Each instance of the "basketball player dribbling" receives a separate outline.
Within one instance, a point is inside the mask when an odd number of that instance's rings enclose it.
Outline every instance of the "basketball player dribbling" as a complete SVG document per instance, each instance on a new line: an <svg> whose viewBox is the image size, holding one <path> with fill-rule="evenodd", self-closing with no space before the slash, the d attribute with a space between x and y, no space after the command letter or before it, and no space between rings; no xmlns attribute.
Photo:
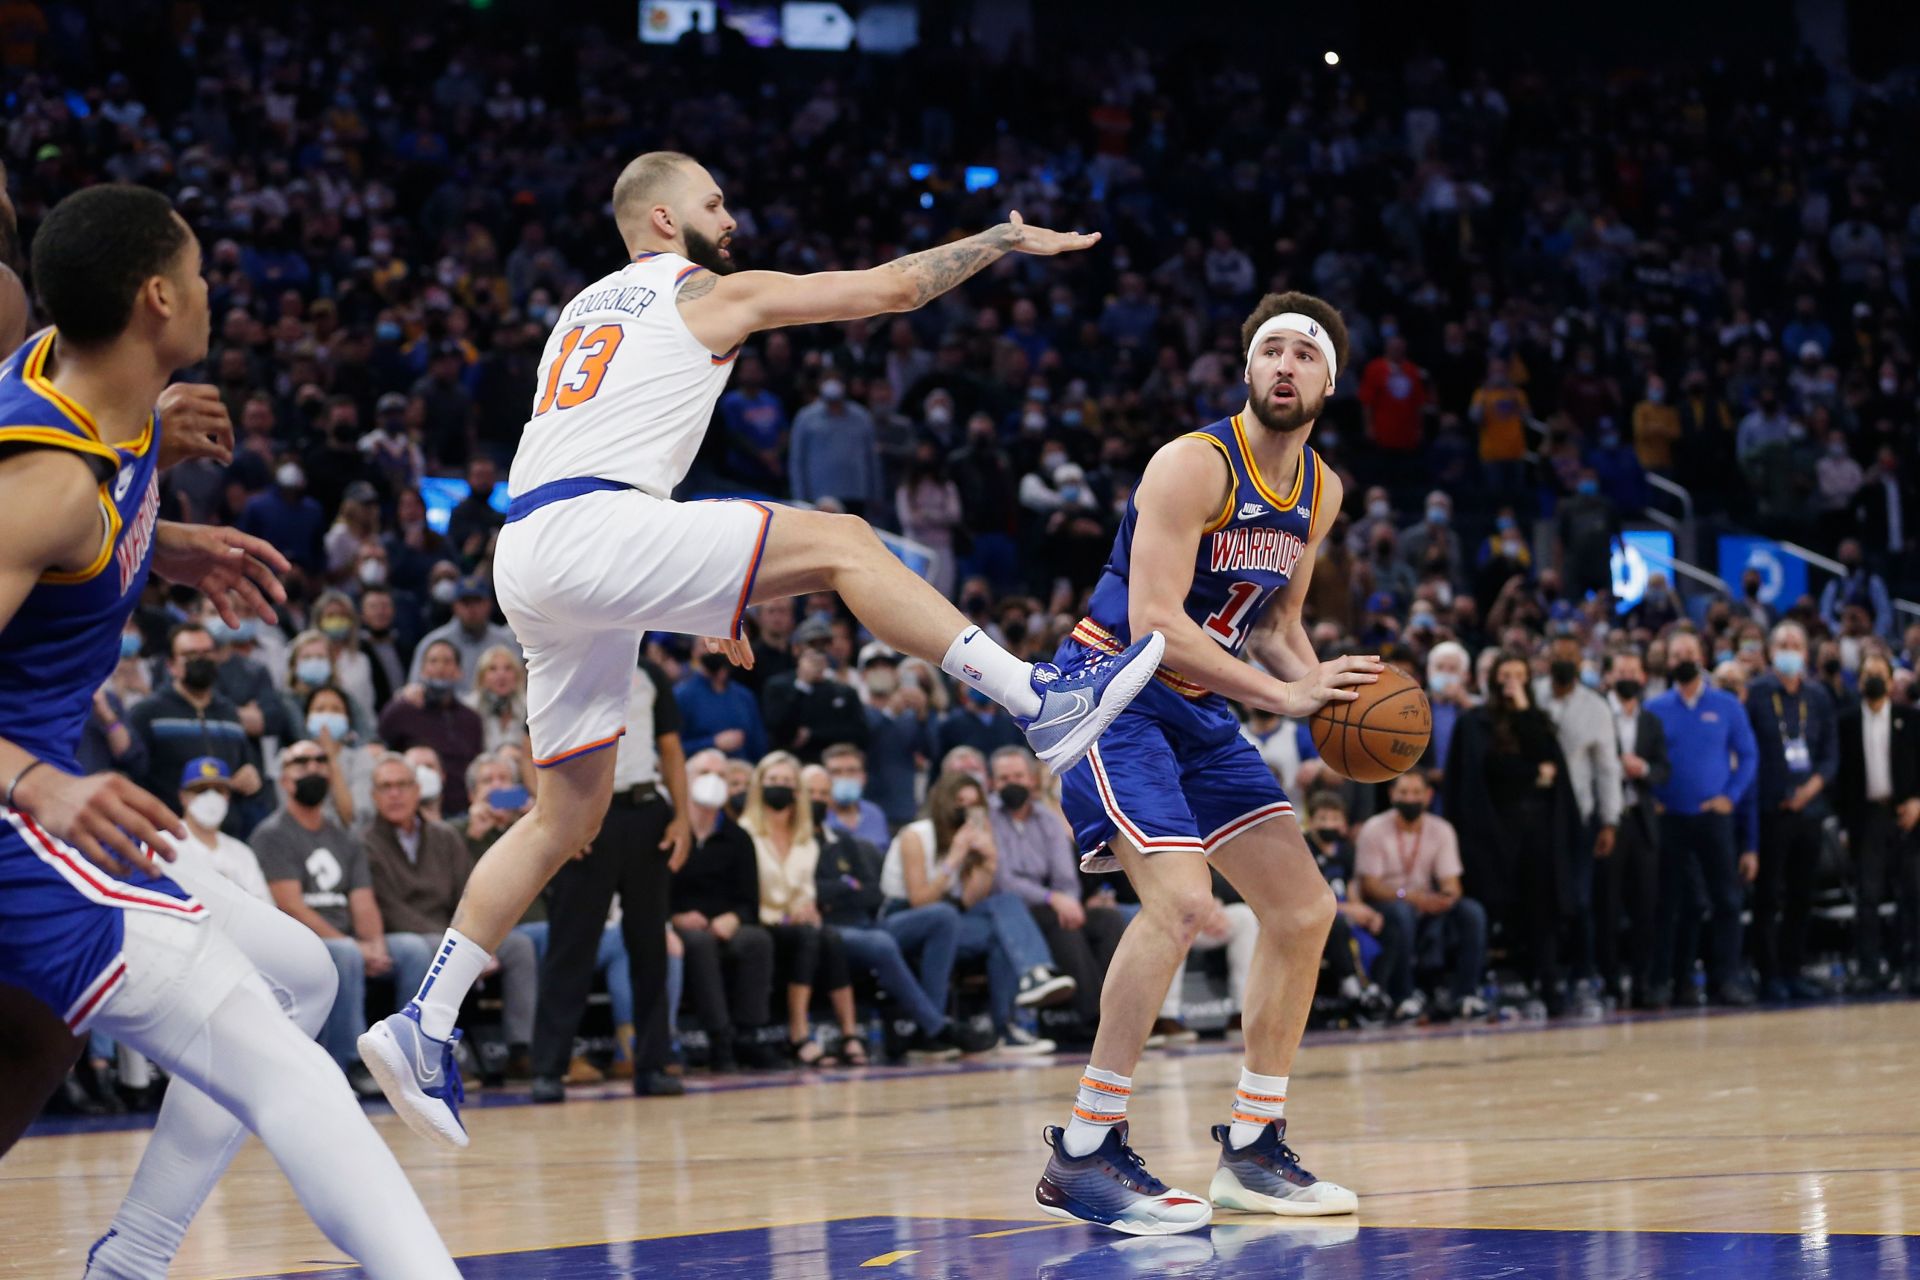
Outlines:
<svg viewBox="0 0 1920 1280"><path fill-rule="evenodd" d="M688 156L658 151L635 158L615 181L611 206L631 261L584 291L563 309L544 351L534 403L510 473L510 507L494 560L498 599L528 658L529 726L535 762L543 771L534 806L476 866L434 962L410 1004L360 1037L361 1056L409 1127L444 1146L467 1146L453 1046L458 1008L497 945L561 864L592 841L610 804L615 753L641 637L648 629L694 634L739 665L752 665L741 617L750 604L817 591L836 591L860 621L894 649L935 663L1011 711L1040 759L1062 772L1078 760L1153 675L1164 641L1151 633L1068 674L1012 656L895 558L861 519L748 501L676 503L669 497L692 463L742 341L761 329L847 320L916 309L1012 252L1046 256L1087 248L1099 237L1030 227L1019 220L864 271L791 275L731 269L734 221L712 176ZM676 815L668 836L684 849L687 821Z"/></svg>
<svg viewBox="0 0 1920 1280"><path fill-rule="evenodd" d="M1227 701L1301 718L1377 679L1383 665L1372 656L1318 660L1301 620L1315 553L1342 506L1342 482L1306 443L1348 352L1344 323L1331 304L1299 292L1264 297L1243 326L1249 396L1243 411L1158 449L1134 494L1088 612L1055 656L1064 672L1124 648L1132 637L1159 630L1166 637L1165 666L1063 782L1063 804L1088 870L1125 869L1143 906L1118 945L1103 988L1098 1034L1067 1128L1044 1131L1052 1155L1035 1192L1041 1210L1135 1234L1173 1234L1205 1226L1214 1207L1297 1216L1349 1213L1358 1207L1353 1192L1306 1173L1285 1140L1288 1077L1309 1010L1336 901L1307 847L1291 806ZM1229 880L1258 917L1260 927L1243 1010L1246 1056L1228 1124L1213 1127L1221 1159L1206 1198L1170 1188L1152 1176L1129 1146L1126 1113L1133 1071L1165 994L1215 907L1208 862Z"/></svg>
<svg viewBox="0 0 1920 1280"><path fill-rule="evenodd" d="M0 1018L7 1020L5 1084L25 1081L29 1093L0 1100L0 1141L15 1136L72 1039L93 1028L142 1052L174 1076L137 1172L112 1226L87 1255L89 1280L140 1280L165 1274L191 1220L251 1131L259 1136L324 1234L381 1280L456 1280L458 1273L419 1201L335 1066L312 1038L330 1009L337 979L318 938L288 917L246 895L193 853L158 864L145 852L186 831L163 804L118 774L82 774L76 752L94 694L119 661L121 634L152 572L203 591L230 623L243 611L271 617L286 563L269 545L234 531L160 521L158 398L175 370L204 360L210 333L198 241L163 196L145 188L103 183L65 198L42 221L33 244L33 280L53 324L0 364Z"/></svg>

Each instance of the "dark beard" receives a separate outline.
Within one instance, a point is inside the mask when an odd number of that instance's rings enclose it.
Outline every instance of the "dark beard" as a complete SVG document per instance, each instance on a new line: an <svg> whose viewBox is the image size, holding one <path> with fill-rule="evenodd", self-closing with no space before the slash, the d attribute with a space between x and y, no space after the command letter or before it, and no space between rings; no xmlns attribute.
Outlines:
<svg viewBox="0 0 1920 1280"><path fill-rule="evenodd" d="M1284 410L1273 407L1269 398L1263 397L1252 405L1255 416L1262 425L1275 432L1285 434L1299 430L1314 421L1324 406L1324 401L1310 407L1296 386L1296 398L1292 407Z"/></svg>
<svg viewBox="0 0 1920 1280"><path fill-rule="evenodd" d="M688 227L685 232L687 247L686 256L689 261L717 275L729 274L736 269L734 261L729 257L723 255L717 242Z"/></svg>

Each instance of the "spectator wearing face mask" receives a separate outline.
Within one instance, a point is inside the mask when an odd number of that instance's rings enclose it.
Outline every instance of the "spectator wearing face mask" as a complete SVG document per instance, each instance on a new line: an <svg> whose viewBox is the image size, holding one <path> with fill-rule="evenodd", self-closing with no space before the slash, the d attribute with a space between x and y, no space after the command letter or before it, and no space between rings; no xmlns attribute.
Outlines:
<svg viewBox="0 0 1920 1280"><path fill-rule="evenodd" d="M454 646L462 672L477 671L482 656L490 648L503 645L516 654L522 653L521 647L510 629L492 620L493 593L490 581L477 574L460 580L455 593L452 616L447 622L424 635L414 655L409 682L422 680L423 657L434 642L445 642Z"/></svg>
<svg viewBox="0 0 1920 1280"><path fill-rule="evenodd" d="M299 727L305 723L307 702L314 690L324 687L339 688L335 680L332 646L323 633L311 628L298 634L288 647L286 692L283 699L287 721L294 727L290 737L300 737ZM351 729L363 737L371 737L375 725L370 709L342 690Z"/></svg>
<svg viewBox="0 0 1920 1280"><path fill-rule="evenodd" d="M1807 678L1807 637L1798 623L1778 623L1771 635L1771 670L1749 683L1745 703L1758 758L1759 870L1753 907L1754 947L1767 999L1815 998L1827 992L1804 976L1807 929L1826 820L1833 811L1828 793L1838 776L1839 756L1835 704L1825 688Z"/></svg>
<svg viewBox="0 0 1920 1280"><path fill-rule="evenodd" d="M732 758L758 760L767 752L767 739L758 702L751 690L733 682L734 670L725 655L705 652L699 656L699 671L684 676L673 690L682 717L682 741L690 754L712 747Z"/></svg>
<svg viewBox="0 0 1920 1280"><path fill-rule="evenodd" d="M215 757L202 757L189 761L179 783L179 805L187 831L186 838L167 837L177 853L190 862L197 859L265 904L272 905L274 901L254 852L246 844L221 830L230 809L232 786L227 764Z"/></svg>
<svg viewBox="0 0 1920 1280"><path fill-rule="evenodd" d="M421 810L424 815L435 820L442 820L448 815L443 806L445 773L437 752L426 746L417 746L403 751L403 758L414 768L421 793Z"/></svg>
<svg viewBox="0 0 1920 1280"><path fill-rule="evenodd" d="M865 407L848 397L845 379L830 369L820 383L818 398L795 414L787 462L791 494L796 500L813 503L832 498L851 514L865 516L885 508L886 488L874 421Z"/></svg>
<svg viewBox="0 0 1920 1280"><path fill-rule="evenodd" d="M1556 516L1562 556L1562 570L1566 588L1574 600L1583 600L1588 592L1610 596L1612 580L1611 555L1621 536L1620 514L1615 502L1601 491L1599 479L1591 468L1581 468L1573 495L1560 502Z"/></svg>
<svg viewBox="0 0 1920 1280"><path fill-rule="evenodd" d="M1471 668L1466 649L1457 642L1443 641L1430 651L1427 658L1427 688L1432 717L1432 727L1428 750L1422 762L1431 783L1437 788L1444 778L1444 766L1460 715L1474 704L1470 682ZM1433 806L1436 813L1441 809L1436 795Z"/></svg>
<svg viewBox="0 0 1920 1280"><path fill-rule="evenodd" d="M1671 478L1675 468L1675 445L1683 438L1679 410L1668 401L1666 381L1656 373L1647 378L1643 399L1634 406L1631 417L1632 444L1639 462L1646 472Z"/></svg>
<svg viewBox="0 0 1920 1280"><path fill-rule="evenodd" d="M1646 474L1631 444L1624 441L1612 418L1606 418L1599 423L1592 444L1584 459L1586 466L1594 472L1601 492L1621 511L1637 514L1646 508L1649 494Z"/></svg>
<svg viewBox="0 0 1920 1280"><path fill-rule="evenodd" d="M235 525L240 531L265 539L294 564L314 576L323 573L326 566L322 542L327 523L326 515L319 503L306 493L307 479L299 463L290 458L280 462L274 473L274 487L248 500Z"/></svg>
<svg viewBox="0 0 1920 1280"><path fill-rule="evenodd" d="M890 824L884 811L864 794L868 780L865 753L857 746L842 743L822 752L821 762L828 777L828 809L821 819L828 827L867 842L877 850L885 849L891 838Z"/></svg>
<svg viewBox="0 0 1920 1280"><path fill-rule="evenodd" d="M1415 984L1416 967L1451 967L1443 1005L1467 1018L1484 1016L1488 1008L1477 992L1485 969L1487 924L1485 911L1477 901L1464 895L1457 833L1447 820L1428 812L1431 791L1422 775L1412 770L1395 779L1391 788L1393 812L1375 815L1360 827L1355 843L1355 868L1361 898L1383 917L1380 981L1396 1005L1396 1016L1406 1021L1419 1016L1425 1002Z"/></svg>
<svg viewBox="0 0 1920 1280"><path fill-rule="evenodd" d="M907 466L894 495L896 515L903 535L933 550L937 556L929 579L942 595L952 597L957 574L956 556L967 550L963 508L959 489L949 476L942 447L931 440L921 440Z"/></svg>
<svg viewBox="0 0 1920 1280"><path fill-rule="evenodd" d="M1904 990L1910 995L1920 991L1920 844L1913 833L1920 827L1920 715L1892 700L1892 669L1883 654L1869 653L1861 662L1861 703L1840 713L1837 729L1840 763L1833 802L1847 830L1855 881L1857 970L1850 989L1868 995L1888 990L1892 977L1890 966L1904 961ZM1899 906L1893 936L1884 942L1880 911L1890 880L1896 888Z"/></svg>
<svg viewBox="0 0 1920 1280"><path fill-rule="evenodd" d="M482 655L475 674L473 687L461 694L461 700L481 717L484 731L483 748L490 751L506 745L528 746L529 740L527 723L525 663L519 655L505 646L494 646Z"/></svg>
<svg viewBox="0 0 1920 1280"><path fill-rule="evenodd" d="M384 586L368 586L360 592L361 630L360 651L368 658L377 705L384 706L405 683L411 634L402 634L399 624L405 614L394 591ZM378 562L384 566L384 557Z"/></svg>
<svg viewBox="0 0 1920 1280"><path fill-rule="evenodd" d="M273 677L264 662L252 655L262 625L257 618L246 618L238 628L230 627L208 606L200 616L214 642L214 659L218 667L215 688L238 709L242 725L257 750L266 736L284 742L298 735L274 683Z"/></svg>
<svg viewBox="0 0 1920 1280"><path fill-rule="evenodd" d="M1397 531L1398 526L1388 490L1382 486L1376 485L1367 489L1363 514L1347 529L1346 540L1348 551L1357 558L1364 558L1370 553L1374 531L1381 526Z"/></svg>
<svg viewBox="0 0 1920 1280"><path fill-rule="evenodd" d="M932 755L928 698L915 673L910 684L896 653L882 642L873 641L861 650L859 668L867 699L866 714L868 729L864 801L879 807L889 828L896 828L915 818L918 775L922 762Z"/></svg>
<svg viewBox="0 0 1920 1280"><path fill-rule="evenodd" d="M1893 636L1893 609L1885 578L1866 567L1864 550L1858 538L1848 538L1839 545L1837 556L1844 569L1844 575L1830 579L1822 589L1819 600L1819 615L1835 633L1842 631L1844 608L1858 605L1871 613L1873 632L1889 639Z"/></svg>
<svg viewBox="0 0 1920 1280"><path fill-rule="evenodd" d="M327 641L333 683L342 689L358 707L370 709L380 705L375 693L371 660L360 650L359 619L353 601L342 592L329 590L315 600L311 610L312 625Z"/></svg>
<svg viewBox="0 0 1920 1280"><path fill-rule="evenodd" d="M333 807L341 822L349 826L370 811L373 799L372 768L377 752L371 749L352 728L348 713L349 702L345 694L332 685L322 685L309 691L304 702L304 727L291 736L305 737L319 744L329 757Z"/></svg>
<svg viewBox="0 0 1920 1280"><path fill-rule="evenodd" d="M1496 493L1519 493L1525 489L1525 460L1528 449L1526 426L1532 410L1526 393L1514 384L1510 360L1499 356L1488 358L1485 382L1474 392L1468 408L1468 417L1479 429L1479 456L1490 489Z"/></svg>
<svg viewBox="0 0 1920 1280"><path fill-rule="evenodd" d="M205 757L217 758L228 767L233 792L243 800L227 818L227 831L243 836L262 815L266 803L254 800L264 788L254 749L241 725L238 709L218 692L214 642L202 624L188 622L174 627L168 638L170 683L135 705L127 717L127 730L143 745L147 771L141 781L148 790L163 797L175 795L188 762Z"/></svg>
<svg viewBox="0 0 1920 1280"><path fill-rule="evenodd" d="M1450 583L1461 580L1462 559L1458 535L1451 527L1453 505L1450 496L1436 489L1427 495L1424 520L1400 532L1399 548L1402 561L1418 575L1438 567Z"/></svg>
<svg viewBox="0 0 1920 1280"><path fill-rule="evenodd" d="M817 762L823 749L842 743L865 744L867 733L866 711L853 687L835 678L830 665L829 650L833 641L833 624L817 614L804 621L794 632L797 668L768 682L762 694L769 738L776 749L792 750L807 762Z"/></svg>
<svg viewBox="0 0 1920 1280"><path fill-rule="evenodd" d="M1602 983L1626 1002L1622 979L1631 978L1631 994L1637 1006L1646 1008L1655 938L1659 936L1660 856L1656 792L1671 775L1663 724L1645 708L1646 680L1641 656L1631 649L1610 653L1604 674L1622 773L1622 812L1612 855L1596 864L1594 915L1596 969ZM1621 919L1628 921L1627 973L1621 972Z"/></svg>
<svg viewBox="0 0 1920 1280"><path fill-rule="evenodd" d="M458 700L463 670L458 649L450 640L438 639L421 644L421 681L408 687L380 716L378 737L394 750L403 752L417 745L432 746L445 770L443 804L447 813L464 813L468 800L464 775L468 766L483 749L484 729L478 714Z"/></svg>
<svg viewBox="0 0 1920 1280"><path fill-rule="evenodd" d="M444 536L427 524L425 502L416 488L401 489L397 497L395 527L383 539L388 560L390 580L396 587L413 592L426 591L439 610L435 621L444 620L457 592L460 569L452 546Z"/></svg>

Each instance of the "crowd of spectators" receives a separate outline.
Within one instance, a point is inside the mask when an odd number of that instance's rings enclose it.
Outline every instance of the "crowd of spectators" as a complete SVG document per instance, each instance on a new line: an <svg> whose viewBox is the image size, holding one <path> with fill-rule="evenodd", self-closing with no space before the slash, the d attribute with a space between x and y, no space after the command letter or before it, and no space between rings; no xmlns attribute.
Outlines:
<svg viewBox="0 0 1920 1280"><path fill-rule="evenodd" d="M932 552L930 577L1015 653L1050 657L1098 574L1136 477L1157 444L1240 407L1239 323L1264 290L1305 287L1342 307L1354 353L1313 439L1352 494L1314 566L1308 625L1320 652L1380 651L1424 680L1437 711L1430 758L1390 790L1345 784L1322 769L1300 727L1254 712L1246 726L1290 791L1344 905L1330 952L1329 995L1365 1015L1487 1012L1490 961L1548 1011L1690 999L1704 920L1711 997L1816 993L1809 923L1835 828L1845 829L1855 986L1920 979L1920 776L1909 732L1920 624L1900 630L1917 457L1911 306L1920 180L1898 157L1916 113L1904 90L1856 83L1803 59L1553 77L1442 65L1264 75L1235 57L1087 46L1032 74L935 51L831 63L693 41L667 52L497 16L371 27L304 5L210 20L194 8L130 2L112 25L76 5L9 5L0 150L24 242L58 198L95 180L143 181L167 193L204 239L214 333L205 369L237 426L233 465L185 463L165 483L168 515L238 524L294 562L280 623L226 627L192 596L153 583L87 728L87 765L120 769L183 806L198 839L324 937L346 981L326 1042L347 1065L368 978L408 985L471 864L530 804L524 669L487 579L504 478L557 309L618 261L605 196L627 156L664 145L701 157L727 190L744 262L796 272L872 264L1022 210L1031 222L1101 230L1097 251L1046 262L1011 258L914 315L763 334L743 352L685 493L758 493L858 512ZM683 753L694 853L672 879L668 966L712 1065L862 1058L854 994L879 984L923 1055L1084 1039L1129 905L1124 884L1082 882L1059 811L1004 712L866 638L835 598L821 595L756 610L751 671L650 636ZM1765 601L1758 574L1724 597L1686 596L1661 572L1627 613L1610 598L1612 540L1656 498L1649 476L1686 485L1697 510L1830 549L1846 568L1806 599ZM532 1047L544 920L530 920L496 978L509 1065ZM1243 984L1251 917L1225 884L1202 945L1226 952L1230 994ZM991 1034L952 1015L953 964L984 967ZM429 476L470 486L444 521L428 519ZM814 987L840 1036L813 1038ZM994 166L984 190L960 181L965 164Z"/></svg>

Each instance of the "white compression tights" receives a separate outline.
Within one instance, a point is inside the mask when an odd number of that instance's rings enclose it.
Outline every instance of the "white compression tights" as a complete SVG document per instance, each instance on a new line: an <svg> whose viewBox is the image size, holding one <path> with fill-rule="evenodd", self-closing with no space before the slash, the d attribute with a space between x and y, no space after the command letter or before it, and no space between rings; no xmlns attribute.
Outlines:
<svg viewBox="0 0 1920 1280"><path fill-rule="evenodd" d="M251 1130L259 1135L320 1230L378 1280L458 1280L450 1256L401 1170L360 1109L338 1068L312 1039L331 1006L336 978L323 944L304 927L214 877L180 875L209 906L213 919L201 926L131 912L125 950L130 971L167 965L176 979L159 990L134 980L112 998L95 1025L106 1034L137 1046L175 1076L125 1202L86 1270L89 1280L145 1280L164 1275L191 1221ZM219 988L235 965L251 971L210 1011L194 1006L193 989Z"/></svg>

